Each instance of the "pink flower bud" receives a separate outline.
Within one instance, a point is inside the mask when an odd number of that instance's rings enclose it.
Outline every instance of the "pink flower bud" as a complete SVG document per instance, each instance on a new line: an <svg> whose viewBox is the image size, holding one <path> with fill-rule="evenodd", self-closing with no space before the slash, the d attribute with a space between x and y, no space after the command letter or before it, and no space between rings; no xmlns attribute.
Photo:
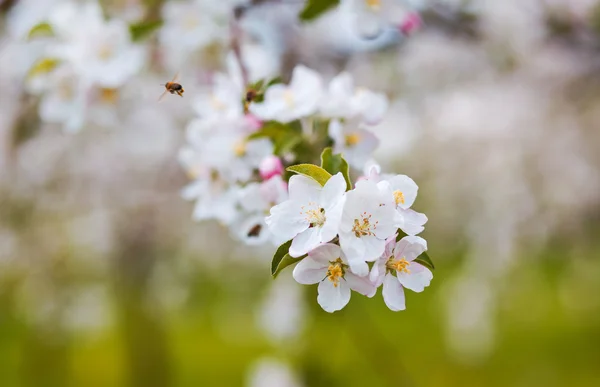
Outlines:
<svg viewBox="0 0 600 387"><path fill-rule="evenodd" d="M255 116L251 114L247 114L244 116L244 120L248 129L252 132L256 131L262 127L262 121Z"/></svg>
<svg viewBox="0 0 600 387"><path fill-rule="evenodd" d="M410 13L405 19L402 23L399 28L402 33L406 35L409 35L419 28L422 24L422 22L421 18L418 13Z"/></svg>
<svg viewBox="0 0 600 387"><path fill-rule="evenodd" d="M259 166L259 172L262 179L267 180L274 176L283 174L284 169L282 161L276 156L271 155L264 158L261 162Z"/></svg>

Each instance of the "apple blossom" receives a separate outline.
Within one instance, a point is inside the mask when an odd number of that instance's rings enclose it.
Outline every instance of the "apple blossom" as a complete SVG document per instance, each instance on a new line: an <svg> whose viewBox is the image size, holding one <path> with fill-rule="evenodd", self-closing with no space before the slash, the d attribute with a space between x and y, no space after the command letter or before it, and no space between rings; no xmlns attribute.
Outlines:
<svg viewBox="0 0 600 387"><path fill-rule="evenodd" d="M331 313L341 309L349 302L352 290L372 298L376 292L376 287L371 283L367 277L360 277L352 273L349 269L348 262L344 254L338 245L326 243L309 252L307 257L298 263L293 270L293 276L296 281L300 283L309 285L318 283L318 296L317 301L324 310Z"/></svg>
<svg viewBox="0 0 600 387"><path fill-rule="evenodd" d="M272 232L279 237L286 240L292 239L292 243L288 253L293 257L300 257L319 245L330 241L337 235L345 199L346 183L342 174L338 173L330 178L323 187L310 178L300 175L291 176L289 183L289 199L271 209L270 216L266 218L266 222Z"/></svg>

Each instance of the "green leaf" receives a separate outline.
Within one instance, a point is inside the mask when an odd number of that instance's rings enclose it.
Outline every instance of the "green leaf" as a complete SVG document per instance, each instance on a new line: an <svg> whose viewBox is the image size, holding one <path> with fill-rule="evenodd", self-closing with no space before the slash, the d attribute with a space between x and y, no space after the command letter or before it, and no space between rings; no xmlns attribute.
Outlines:
<svg viewBox="0 0 600 387"><path fill-rule="evenodd" d="M415 261L431 269L435 269L434 265L427 252L424 252L416 258Z"/></svg>
<svg viewBox="0 0 600 387"><path fill-rule="evenodd" d="M35 63L29 71L27 77L31 78L39 75L48 73L52 71L60 64L60 60L55 58L42 58Z"/></svg>
<svg viewBox="0 0 600 387"><path fill-rule="evenodd" d="M29 32L28 36L28 40L30 40L41 37L50 37L54 36L54 32L52 27L49 23L45 22L43 22L34 26Z"/></svg>
<svg viewBox="0 0 600 387"><path fill-rule="evenodd" d="M298 258L294 258L292 257L288 254L286 254L280 262L276 269L276 271L272 274L275 279L279 273L284 269L289 266L295 264L300 261L306 257L306 255L303 256Z"/></svg>
<svg viewBox="0 0 600 387"><path fill-rule="evenodd" d="M299 16L300 20L305 21L313 20L332 8L340 4L340 0L308 0L308 1L305 7L302 11Z"/></svg>
<svg viewBox="0 0 600 387"><path fill-rule="evenodd" d="M291 166L286 169L288 171L303 175L313 179L317 182L323 187L332 175L324 169L318 166L311 164L299 164L297 165Z"/></svg>
<svg viewBox="0 0 600 387"><path fill-rule="evenodd" d="M302 140L302 135L289 125L283 124L275 121L271 121L264 124L262 128L248 137L248 141L259 138L270 138L274 145L274 153L280 156L293 150Z"/></svg>
<svg viewBox="0 0 600 387"><path fill-rule="evenodd" d="M288 253L290 247L293 240L290 240L279 246L272 259L271 270L272 277L276 277L279 272L284 268L292 264L302 258L295 259L290 257Z"/></svg>
<svg viewBox="0 0 600 387"><path fill-rule="evenodd" d="M158 29L162 26L163 22L159 20L156 21L144 22L129 25L129 29L132 41L136 42L142 40L147 37L153 32Z"/></svg>
<svg viewBox="0 0 600 387"><path fill-rule="evenodd" d="M332 175L336 175L340 171L346 181L347 186L347 190L352 190L352 185L349 174L349 166L346 160L342 156L341 154L333 154L332 148L328 147L323 150L321 157L321 167Z"/></svg>

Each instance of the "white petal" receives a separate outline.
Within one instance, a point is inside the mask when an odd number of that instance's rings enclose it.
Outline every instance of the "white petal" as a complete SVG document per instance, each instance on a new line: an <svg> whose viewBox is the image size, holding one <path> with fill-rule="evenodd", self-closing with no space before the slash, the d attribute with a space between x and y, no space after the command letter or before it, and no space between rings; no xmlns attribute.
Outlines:
<svg viewBox="0 0 600 387"><path fill-rule="evenodd" d="M333 282L327 279L319 283L317 301L324 310L330 313L340 310L349 302L351 294L350 289L343 279L338 284L338 286L334 286Z"/></svg>
<svg viewBox="0 0 600 387"><path fill-rule="evenodd" d="M390 310L395 311L400 311L406 309L404 292L402 286L396 277L388 273L385 277L383 284L383 289L382 293L384 301Z"/></svg>
<svg viewBox="0 0 600 387"><path fill-rule="evenodd" d="M346 272L345 279L349 287L353 290L359 293L368 297L373 297L377 291L377 287L371 282L367 276L363 277L359 277L351 273Z"/></svg>
<svg viewBox="0 0 600 387"><path fill-rule="evenodd" d="M399 259L404 258L408 261L412 261L418 256L427 250L427 242L423 238L416 236L407 236L398 241L394 250L394 254L395 258Z"/></svg>
<svg viewBox="0 0 600 387"><path fill-rule="evenodd" d="M340 171L328 180L321 190L319 202L322 208L328 208L337 204L337 203L343 196L345 192L347 187L346 182L341 172Z"/></svg>
<svg viewBox="0 0 600 387"><path fill-rule="evenodd" d="M314 202L318 202L320 193L322 188L319 183L318 183L312 179L302 175L295 175L290 178L288 188L290 200L303 203Z"/></svg>
<svg viewBox="0 0 600 387"><path fill-rule="evenodd" d="M409 235L414 235L418 234L424 230L424 225L428 220L426 215L417 212L411 209L403 210L399 208L398 212L401 217L401 221L396 224L404 232Z"/></svg>
<svg viewBox="0 0 600 387"><path fill-rule="evenodd" d="M319 246L313 250L308 253L309 257L310 257L314 260L322 263L328 265L330 261L334 261L341 256L341 250L339 246L331 243L327 243Z"/></svg>
<svg viewBox="0 0 600 387"><path fill-rule="evenodd" d="M340 225L344 207L345 201L345 196L343 196L333 207L327 208L325 212L326 220L322 227L322 242L327 242L332 240L338 233Z"/></svg>
<svg viewBox="0 0 600 387"><path fill-rule="evenodd" d="M309 226L308 222L302 212L299 204L290 200L288 200L278 205L273 207L270 210L271 215L266 218L265 221L272 233L283 239L288 240L293 238L301 232L307 229Z"/></svg>
<svg viewBox="0 0 600 387"><path fill-rule="evenodd" d="M307 253L317 247L321 242L321 229L318 227L311 227L313 228L308 228L294 237L291 245L289 251L289 255L293 257L299 257Z"/></svg>
<svg viewBox="0 0 600 387"><path fill-rule="evenodd" d="M297 264L294 268L293 273L293 277L298 283L307 285L312 284L318 283L324 279L327 273L328 263L326 264L319 262L315 260L310 257L306 257Z"/></svg>
<svg viewBox="0 0 600 387"><path fill-rule="evenodd" d="M384 253L385 249L386 241L378 238L374 236L366 236L359 238L363 241L365 248L365 252L363 256L363 260L368 261L373 261L380 257Z"/></svg>
<svg viewBox="0 0 600 387"><path fill-rule="evenodd" d="M354 274L363 277L369 274L369 268L364 259L365 246L363 242L352 234L340 234L340 246L347 260L351 270Z"/></svg>
<svg viewBox="0 0 600 387"><path fill-rule="evenodd" d="M386 273L386 269L385 264L387 262L387 258L379 258L374 264L369 275L370 280L374 286L379 287L383 282Z"/></svg>
<svg viewBox="0 0 600 387"><path fill-rule="evenodd" d="M413 291L418 292L422 292L425 287L429 286L433 276L432 272L427 268L415 262L411 262L408 267L410 273L408 274L403 272L397 274L399 282L405 287Z"/></svg>

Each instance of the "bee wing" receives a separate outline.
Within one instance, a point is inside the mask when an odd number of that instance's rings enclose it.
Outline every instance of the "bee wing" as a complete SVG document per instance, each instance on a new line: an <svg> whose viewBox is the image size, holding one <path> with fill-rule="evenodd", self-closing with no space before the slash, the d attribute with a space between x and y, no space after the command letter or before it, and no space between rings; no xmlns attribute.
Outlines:
<svg viewBox="0 0 600 387"><path fill-rule="evenodd" d="M180 72L178 71L174 76L171 82L176 82L179 78L179 76Z"/></svg>
<svg viewBox="0 0 600 387"><path fill-rule="evenodd" d="M160 102L165 95L166 95L168 90L165 90L158 99L158 102Z"/></svg>

